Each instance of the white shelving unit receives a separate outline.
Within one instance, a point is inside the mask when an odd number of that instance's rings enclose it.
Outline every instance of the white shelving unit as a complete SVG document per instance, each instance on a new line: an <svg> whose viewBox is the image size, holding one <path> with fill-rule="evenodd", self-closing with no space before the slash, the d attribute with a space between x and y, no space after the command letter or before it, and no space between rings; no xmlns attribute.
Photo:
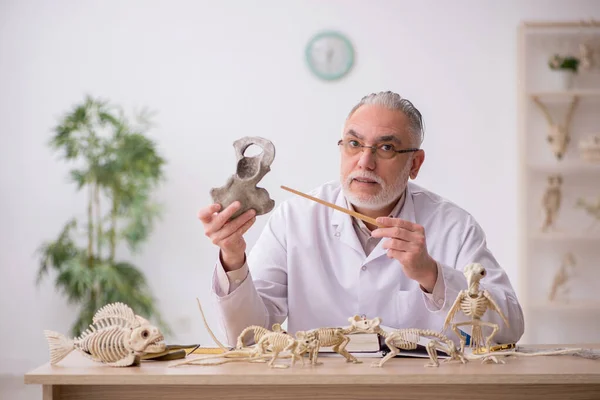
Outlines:
<svg viewBox="0 0 600 400"><path fill-rule="evenodd" d="M600 220L589 230L595 219L581 208L576 207L577 198L600 201L600 163L585 162L578 147L581 139L600 134L600 21L587 20L556 22L523 22L519 28L519 96L520 196L519 235L520 256L518 294L525 312L525 332L522 343L583 343L600 342ZM579 56L582 43L592 51L592 66L588 69L580 70L570 88L562 86L557 73L549 68L548 63L553 54ZM544 233L541 229L543 218L542 199L550 176L556 174L562 177L561 191L562 195L555 230ZM569 108L575 99L575 104L569 129L571 139L561 160L554 155L547 139L549 132L549 122L539 103L543 104L554 123L563 124ZM550 301L549 295L554 279L567 253L571 253L575 260L574 274L566 284L570 291L567 296Z"/></svg>

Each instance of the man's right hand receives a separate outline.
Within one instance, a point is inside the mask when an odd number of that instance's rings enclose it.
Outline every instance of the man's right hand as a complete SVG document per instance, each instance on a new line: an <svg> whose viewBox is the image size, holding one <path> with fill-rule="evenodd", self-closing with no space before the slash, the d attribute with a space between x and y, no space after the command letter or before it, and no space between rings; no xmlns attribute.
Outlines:
<svg viewBox="0 0 600 400"><path fill-rule="evenodd" d="M254 223L256 219L256 210L250 209L229 222L230 217L242 206L237 200L219 213L221 206L218 204L213 204L199 211L198 217L204 226L206 236L211 239L212 243L218 246L221 251L221 261L225 270L230 271L239 269L244 265L245 259L246 242L243 237L245 233Z"/></svg>

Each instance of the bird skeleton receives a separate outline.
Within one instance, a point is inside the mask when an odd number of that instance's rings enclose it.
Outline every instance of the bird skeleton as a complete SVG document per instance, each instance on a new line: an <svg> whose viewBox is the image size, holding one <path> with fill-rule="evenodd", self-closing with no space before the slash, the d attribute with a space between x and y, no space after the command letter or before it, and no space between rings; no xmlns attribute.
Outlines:
<svg viewBox="0 0 600 400"><path fill-rule="evenodd" d="M457 327L469 325L472 327L471 343L471 347L475 347L474 352L488 352L490 348L490 344L492 340L499 328L498 324L480 320L489 309L498 313L506 325L509 326L508 321L495 301L487 291L479 289L480 281L486 274L485 268L480 263L471 263L464 267L464 274L467 279L468 289L460 291L445 320L444 327L445 331L459 310L472 320L456 323L452 323L452 329L460 339L460 352L464 352L465 338ZM484 340L482 329L483 326L491 327L493 332Z"/></svg>

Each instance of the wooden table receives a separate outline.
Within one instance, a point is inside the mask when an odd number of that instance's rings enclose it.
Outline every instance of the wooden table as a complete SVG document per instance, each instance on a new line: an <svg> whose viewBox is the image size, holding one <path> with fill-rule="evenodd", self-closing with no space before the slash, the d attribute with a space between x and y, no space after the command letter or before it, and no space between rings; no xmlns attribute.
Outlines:
<svg viewBox="0 0 600 400"><path fill-rule="evenodd" d="M114 368L91 362L74 352L55 366L43 365L25 375L25 384L43 384L43 400L70 399L162 399L264 399L268 398L287 399L373 399L393 398L414 399L508 399L600 399L600 361L571 356L508 357L505 364L483 364L479 361L472 361L466 364L443 363L437 368L424 368L427 359L399 358L392 359L381 368L371 367L372 358L361 358L362 364L352 364L339 357L319 357L324 365L302 367L300 363L289 369L271 369L265 364L253 364L237 362L216 366L189 366L167 367L176 361L162 362L144 361L140 367Z"/></svg>

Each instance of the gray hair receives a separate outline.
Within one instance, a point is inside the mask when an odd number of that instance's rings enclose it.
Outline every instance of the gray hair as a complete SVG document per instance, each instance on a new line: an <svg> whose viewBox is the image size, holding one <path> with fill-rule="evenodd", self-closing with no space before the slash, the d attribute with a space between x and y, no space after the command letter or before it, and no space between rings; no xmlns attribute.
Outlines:
<svg viewBox="0 0 600 400"><path fill-rule="evenodd" d="M403 112L409 120L409 128L415 139L416 147L420 147L423 141L424 131L422 116L418 109L407 99L403 98L398 94L387 90L386 92L372 93L362 98L358 104L353 107L347 117L348 120L357 109L363 105L380 105L389 109Z"/></svg>

